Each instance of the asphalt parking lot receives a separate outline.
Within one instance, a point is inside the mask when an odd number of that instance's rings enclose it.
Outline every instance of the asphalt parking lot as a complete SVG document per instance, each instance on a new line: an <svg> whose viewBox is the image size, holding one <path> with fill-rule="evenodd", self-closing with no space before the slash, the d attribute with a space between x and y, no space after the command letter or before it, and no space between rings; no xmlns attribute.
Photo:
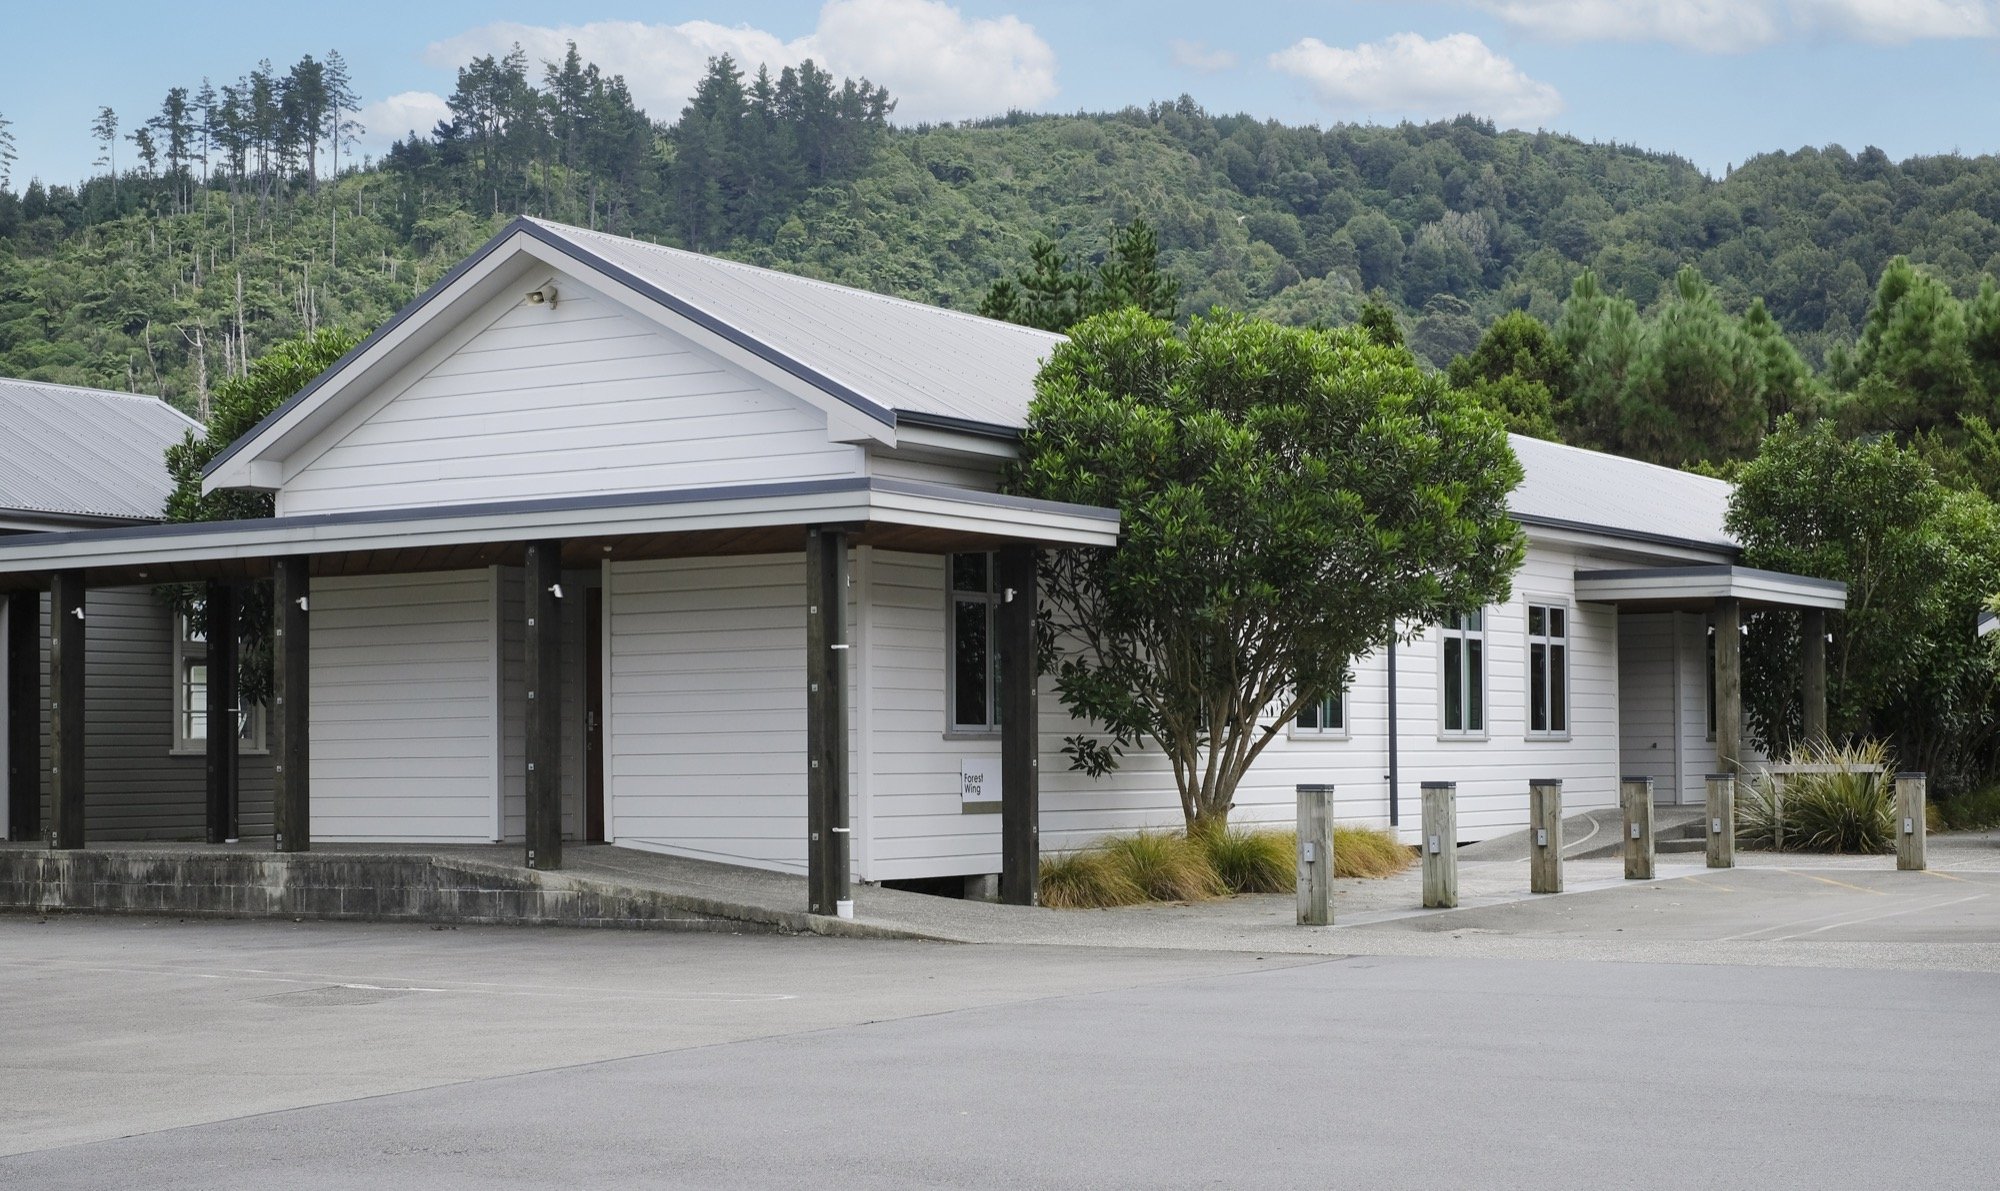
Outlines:
<svg viewBox="0 0 2000 1191"><path fill-rule="evenodd" d="M1961 870L1945 875L1771 865L1327 930L1331 952L936 943L515 929L0 917L0 1065L13 1092L0 1107L0 1187L1125 1187L1130 1186L1989 1187L2000 1150L1990 1126L2000 1105L1998 873ZM1215 914L1265 915L1246 899Z"/></svg>

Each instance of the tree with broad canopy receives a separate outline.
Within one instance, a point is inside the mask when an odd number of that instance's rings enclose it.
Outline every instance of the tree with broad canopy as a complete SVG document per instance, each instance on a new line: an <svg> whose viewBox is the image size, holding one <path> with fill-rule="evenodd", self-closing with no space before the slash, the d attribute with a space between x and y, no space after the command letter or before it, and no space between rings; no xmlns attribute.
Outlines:
<svg viewBox="0 0 2000 1191"><path fill-rule="evenodd" d="M1082 321L1044 367L1009 488L1020 495L1118 508L1124 519L1118 547L1052 553L1046 562L1040 627L1043 667L1073 715L1091 725L1065 744L1073 767L1097 776L1116 767L1124 750L1151 739L1169 756L1190 831L1226 826L1238 783L1299 707L1345 690L1356 659L1450 614L1505 599L1525 549L1504 502L1522 476L1499 420L1399 348L1378 343L1360 329L1298 330L1218 311L1192 320L1186 331L1130 308Z"/></svg>

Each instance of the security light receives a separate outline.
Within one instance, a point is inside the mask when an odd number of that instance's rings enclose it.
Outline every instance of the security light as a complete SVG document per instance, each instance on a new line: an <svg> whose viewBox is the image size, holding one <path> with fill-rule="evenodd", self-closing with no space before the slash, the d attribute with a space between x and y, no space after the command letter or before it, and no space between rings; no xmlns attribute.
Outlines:
<svg viewBox="0 0 2000 1191"><path fill-rule="evenodd" d="M527 302L532 305L547 305L553 309L557 304L558 292L554 284L549 284L528 292L526 296Z"/></svg>

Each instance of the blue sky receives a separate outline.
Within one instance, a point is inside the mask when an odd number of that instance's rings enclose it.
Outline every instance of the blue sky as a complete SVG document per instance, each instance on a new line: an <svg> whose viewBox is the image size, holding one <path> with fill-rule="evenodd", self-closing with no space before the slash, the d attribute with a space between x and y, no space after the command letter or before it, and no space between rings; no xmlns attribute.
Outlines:
<svg viewBox="0 0 2000 1191"><path fill-rule="evenodd" d="M1878 145L1894 156L2000 150L2000 0L1250 0L1224 5L1167 0L1066 3L1032 0L733 0L729 3L522 3L506 0L351 0L340 5L216 2L186 4L0 1L0 109L18 140L17 189L31 175L71 181L87 173L94 154L87 126L101 104L114 106L128 127L154 110L168 86L232 80L266 56L282 66L303 54L342 50L364 98L371 150L435 117L463 60L522 40L534 57L548 56L573 36L600 65L625 74L650 113L671 119L701 62L714 51L778 63L810 55L842 74L866 74L901 98L899 117L945 119L1023 109L1103 109L1190 93L1212 111L1246 111L1291 122L1428 118L1475 110L1508 126L1539 127L1681 153L1714 173L1757 152L1821 144Z"/></svg>

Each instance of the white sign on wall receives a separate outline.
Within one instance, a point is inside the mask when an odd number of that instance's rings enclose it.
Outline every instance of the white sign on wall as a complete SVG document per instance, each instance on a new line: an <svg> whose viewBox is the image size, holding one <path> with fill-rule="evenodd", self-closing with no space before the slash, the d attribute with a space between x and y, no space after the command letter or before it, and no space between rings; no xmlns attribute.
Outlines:
<svg viewBox="0 0 2000 1191"><path fill-rule="evenodd" d="M999 758L963 758L962 763L962 803L968 806L979 805L999 806L1001 800L1001 769Z"/></svg>

